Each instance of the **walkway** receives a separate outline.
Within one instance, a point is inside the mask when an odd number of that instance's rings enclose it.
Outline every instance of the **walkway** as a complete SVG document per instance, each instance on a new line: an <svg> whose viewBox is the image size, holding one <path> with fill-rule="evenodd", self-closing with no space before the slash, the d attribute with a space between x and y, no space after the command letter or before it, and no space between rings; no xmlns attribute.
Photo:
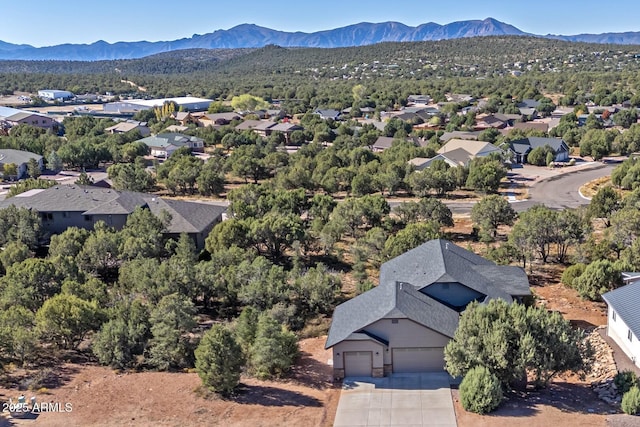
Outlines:
<svg viewBox="0 0 640 427"><path fill-rule="evenodd" d="M632 371L636 373L636 375L640 376L640 368L634 364L632 360L628 357L615 341L608 336L606 328L601 328L598 332L612 349L614 358L618 372L626 371Z"/></svg>
<svg viewBox="0 0 640 427"><path fill-rule="evenodd" d="M390 377L380 378L348 378L344 380L339 403L333 427L362 426L428 426L453 427L457 426L450 387L450 376L445 373L428 373L424 374L395 374Z"/></svg>

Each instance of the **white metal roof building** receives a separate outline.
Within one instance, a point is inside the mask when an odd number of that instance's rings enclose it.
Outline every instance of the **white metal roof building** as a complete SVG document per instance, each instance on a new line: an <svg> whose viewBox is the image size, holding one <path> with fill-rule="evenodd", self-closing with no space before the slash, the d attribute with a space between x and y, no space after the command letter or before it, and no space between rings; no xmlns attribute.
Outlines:
<svg viewBox="0 0 640 427"><path fill-rule="evenodd" d="M73 98L75 96L72 92L61 90L46 89L38 91L38 96L44 99L50 100L61 99L65 100Z"/></svg>
<svg viewBox="0 0 640 427"><path fill-rule="evenodd" d="M103 105L103 110L108 112L117 113L138 112L136 111L148 110L153 108L162 106L166 102L173 102L187 111L202 111L208 109L213 100L193 97L187 96L189 97L181 97L145 100L140 99L120 101L109 103Z"/></svg>

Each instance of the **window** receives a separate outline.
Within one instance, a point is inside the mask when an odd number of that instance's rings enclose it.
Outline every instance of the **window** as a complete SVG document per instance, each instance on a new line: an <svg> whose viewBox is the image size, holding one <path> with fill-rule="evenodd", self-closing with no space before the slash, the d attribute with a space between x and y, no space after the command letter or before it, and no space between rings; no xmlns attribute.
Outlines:
<svg viewBox="0 0 640 427"><path fill-rule="evenodd" d="M629 341L630 341L631 343L632 339L633 336L631 331L629 328L628 333L628 335L627 336Z"/></svg>
<svg viewBox="0 0 640 427"><path fill-rule="evenodd" d="M396 324L400 323L398 321L398 319L392 319L392 324Z"/></svg>
<svg viewBox="0 0 640 427"><path fill-rule="evenodd" d="M93 219L92 215L85 215L84 217L85 221L92 221Z"/></svg>
<svg viewBox="0 0 640 427"><path fill-rule="evenodd" d="M616 321L616 312L614 311L612 311L612 320L615 321Z"/></svg>

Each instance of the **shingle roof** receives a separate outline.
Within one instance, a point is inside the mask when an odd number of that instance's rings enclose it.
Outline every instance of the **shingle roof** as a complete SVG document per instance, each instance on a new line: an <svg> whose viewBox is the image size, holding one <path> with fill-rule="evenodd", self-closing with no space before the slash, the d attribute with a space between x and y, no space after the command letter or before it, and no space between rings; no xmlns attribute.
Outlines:
<svg viewBox="0 0 640 427"><path fill-rule="evenodd" d="M474 132L466 131L454 131L450 132L445 132L439 137L439 141L446 142L452 139L477 139L481 131L472 131Z"/></svg>
<svg viewBox="0 0 640 427"><path fill-rule="evenodd" d="M510 146L511 150L519 154L525 154L529 148L533 149L547 145L548 145L557 153L568 148L566 144L562 139L556 138L530 137L510 142Z"/></svg>
<svg viewBox="0 0 640 427"><path fill-rule="evenodd" d="M461 148L463 149L473 156L475 156L481 153L499 152L501 150L494 145L488 142L478 141L473 140L451 139L443 146L436 152L441 153L445 153Z"/></svg>
<svg viewBox="0 0 640 427"><path fill-rule="evenodd" d="M257 126L263 122L259 120L246 120L236 126L235 129L240 131L243 130L247 130L255 128Z"/></svg>
<svg viewBox="0 0 640 427"><path fill-rule="evenodd" d="M521 267L499 266L446 240L432 240L397 257L383 264L380 271L380 282L379 286L340 305L335 310L326 345L327 349L345 339L354 332L361 332L363 328L384 317L405 316L427 327L452 338L458 323L458 313L454 310L419 291L436 282L455 282L481 293L489 299L499 298L512 302L512 296L522 296L530 294L528 278Z"/></svg>
<svg viewBox="0 0 640 427"><path fill-rule="evenodd" d="M0 149L0 163L4 164L11 163L18 165L29 162L32 158L38 161L42 160L42 156L37 154L26 151L21 150L9 149Z"/></svg>
<svg viewBox="0 0 640 427"><path fill-rule="evenodd" d="M68 185L57 185L48 189L33 194L29 197L13 197L0 202L0 210L11 205L28 208L40 212L80 212L84 215L127 215L133 212L136 207L147 207L157 216L164 210L171 214L172 220L166 232L173 233L194 233L203 231L225 211L227 207L203 203L178 200L164 199L151 194L140 193L101 188L90 186Z"/></svg>
<svg viewBox="0 0 640 427"><path fill-rule="evenodd" d="M459 315L456 311L417 291L410 285L399 282L388 286L379 286L337 306L333 314L332 321L325 348L329 348L350 337L355 333L366 333L364 328L385 317L405 317L452 338L458 323Z"/></svg>
<svg viewBox="0 0 640 427"><path fill-rule="evenodd" d="M274 126L273 126L268 129L272 131L285 132L291 132L297 130L302 130L304 129L300 126L292 123L279 123Z"/></svg>
<svg viewBox="0 0 640 427"><path fill-rule="evenodd" d="M373 148L384 149L390 148L392 146L394 139L393 137L379 136L376 140L372 146Z"/></svg>
<svg viewBox="0 0 640 427"><path fill-rule="evenodd" d="M636 337L640 337L640 281L636 281L601 295L605 302L611 307L630 329Z"/></svg>
<svg viewBox="0 0 640 427"><path fill-rule="evenodd" d="M533 108L533 109L537 108L540 104L540 102L534 99L523 99L519 104L518 102L517 107L522 108Z"/></svg>
<svg viewBox="0 0 640 427"><path fill-rule="evenodd" d="M179 133L163 133L154 136L150 136L139 140L136 142L141 142L145 144L150 147L159 147L163 148L171 146L180 147L187 146L190 141L192 142L195 141L204 142L204 140L200 138L193 136L186 135Z"/></svg>

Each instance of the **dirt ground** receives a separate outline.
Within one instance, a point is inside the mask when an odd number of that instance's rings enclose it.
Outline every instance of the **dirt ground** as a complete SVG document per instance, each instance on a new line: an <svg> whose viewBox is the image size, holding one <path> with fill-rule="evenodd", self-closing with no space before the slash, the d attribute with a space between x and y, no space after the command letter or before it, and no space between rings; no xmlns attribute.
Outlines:
<svg viewBox="0 0 640 427"><path fill-rule="evenodd" d="M58 388L35 394L38 402L49 402L70 403L73 409L67 413L42 413L33 419L14 419L4 425L63 426L223 426L253 427L282 425L287 426L314 426L325 427L333 424L340 391L331 381L331 367L327 364L332 352L324 350L325 337L302 340L300 344L301 358L291 378L284 381L260 381L244 377L238 395L226 401L213 396L203 397L199 377L194 373L165 373L161 372L117 373L106 367L69 364L62 366L64 384ZM17 389L0 389L0 400L5 401L10 397L15 401L20 393ZM32 392L24 392L28 400L32 396Z"/></svg>

